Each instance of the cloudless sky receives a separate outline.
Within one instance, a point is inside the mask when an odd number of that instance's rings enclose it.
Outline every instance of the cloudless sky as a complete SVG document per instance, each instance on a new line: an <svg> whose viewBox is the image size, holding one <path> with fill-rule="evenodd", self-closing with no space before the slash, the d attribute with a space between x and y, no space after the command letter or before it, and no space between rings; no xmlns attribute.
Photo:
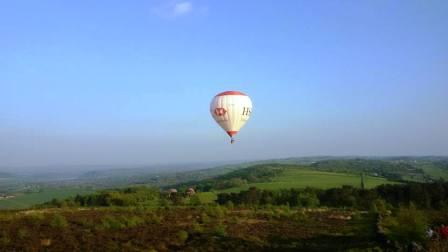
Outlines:
<svg viewBox="0 0 448 252"><path fill-rule="evenodd" d="M0 167L41 166L52 165L141 164L260 159L312 155L448 155L448 1L377 0L367 1L259 1L207 1L203 0L157 1L24 1L0 2ZM240 90L251 96L254 106L252 118L237 136L237 143L231 146L225 133L216 125L209 113L209 103L215 94L227 90Z"/></svg>

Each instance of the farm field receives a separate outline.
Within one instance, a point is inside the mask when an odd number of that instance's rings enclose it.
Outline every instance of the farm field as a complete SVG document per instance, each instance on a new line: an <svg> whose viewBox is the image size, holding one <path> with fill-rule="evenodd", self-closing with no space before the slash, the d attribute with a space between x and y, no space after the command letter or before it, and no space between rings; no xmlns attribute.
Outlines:
<svg viewBox="0 0 448 252"><path fill-rule="evenodd" d="M338 187L345 185L350 185L356 187L360 187L361 180L359 175L355 174L320 171L316 171L308 169L296 169L290 168L272 177L266 182L249 183L242 186L229 188L222 190L217 190L217 192L238 192L252 187L256 187L260 189L272 190L311 187L323 189ZM94 192L86 188L72 187L66 187L44 187L41 192L15 194L16 198L10 199L0 200L0 209L23 209L55 199L62 199L79 194L84 194ZM365 182L366 188L372 188L382 184L391 183L395 183L379 177L365 176ZM201 203L213 203L217 196L215 192L202 192L198 194Z"/></svg>
<svg viewBox="0 0 448 252"><path fill-rule="evenodd" d="M437 180L441 178L445 179L443 180L448 180L448 170L445 169L445 170L439 167L437 167L431 164L424 164L426 165L422 165L420 168L424 170L424 172L430 176L434 179Z"/></svg>
<svg viewBox="0 0 448 252"><path fill-rule="evenodd" d="M62 199L80 194L92 193L94 191L84 188L69 187L63 188L56 187L52 188L43 188L41 192L25 193L16 194L14 198L4 200L0 200L0 209L21 209L28 208L34 205L43 203L51 200L55 198L58 199Z"/></svg>
<svg viewBox="0 0 448 252"><path fill-rule="evenodd" d="M213 203L217 198L217 197L216 193L212 192L199 192L201 193L197 193L197 195L199 199L202 204L206 204Z"/></svg>
<svg viewBox="0 0 448 252"><path fill-rule="evenodd" d="M324 189L338 187L345 185L350 185L356 187L360 187L361 181L360 176L353 174L316 171L301 169L290 169L274 177L268 182L254 183L250 183L244 186L231 188L220 191L221 192L238 192L244 190L246 190L251 187L256 187L260 189L275 190L282 189L311 187ZM384 184L392 184L396 183L380 177L365 176L365 184L366 188L372 188Z"/></svg>

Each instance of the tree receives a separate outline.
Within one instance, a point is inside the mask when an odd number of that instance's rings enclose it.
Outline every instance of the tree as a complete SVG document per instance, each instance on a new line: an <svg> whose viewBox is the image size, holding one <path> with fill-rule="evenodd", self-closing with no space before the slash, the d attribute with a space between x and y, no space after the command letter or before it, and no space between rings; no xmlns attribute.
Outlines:
<svg viewBox="0 0 448 252"><path fill-rule="evenodd" d="M365 180L364 173L361 173L361 189L364 190L365 188Z"/></svg>

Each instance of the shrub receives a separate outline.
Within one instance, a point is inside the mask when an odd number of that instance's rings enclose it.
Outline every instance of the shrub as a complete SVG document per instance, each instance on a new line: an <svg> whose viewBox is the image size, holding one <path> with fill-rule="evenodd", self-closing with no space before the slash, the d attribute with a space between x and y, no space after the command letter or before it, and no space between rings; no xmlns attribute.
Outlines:
<svg viewBox="0 0 448 252"><path fill-rule="evenodd" d="M399 242L401 244L409 244L414 241L419 242L423 242L426 238L425 232L426 232L428 224L427 218L424 213L416 209L412 203L409 208L401 207L398 210L396 216L391 216L384 218L382 224L385 229L385 234L390 240Z"/></svg>
<svg viewBox="0 0 448 252"><path fill-rule="evenodd" d="M20 228L17 232L17 236L19 239L23 239L26 238L29 234L27 230L23 228Z"/></svg>
<svg viewBox="0 0 448 252"><path fill-rule="evenodd" d="M36 226L40 224L45 218L45 216L41 213L37 212L27 215L24 219L25 221L32 226Z"/></svg>
<svg viewBox="0 0 448 252"><path fill-rule="evenodd" d="M260 215L260 216L265 218L268 219L272 219L275 215L274 211L270 209L267 209L263 211Z"/></svg>
<svg viewBox="0 0 448 252"><path fill-rule="evenodd" d="M225 210L221 207L219 205L217 206L206 206L205 210L206 214L212 217L218 218L219 219L224 217L226 209Z"/></svg>
<svg viewBox="0 0 448 252"><path fill-rule="evenodd" d="M92 219L88 218L82 218L79 220L79 224L80 224L84 227L86 227L91 228L95 226L95 225Z"/></svg>
<svg viewBox="0 0 448 252"><path fill-rule="evenodd" d="M297 197L298 204L299 206L313 208L319 206L320 202L319 199L315 193L307 193L306 192L299 194Z"/></svg>
<svg viewBox="0 0 448 252"><path fill-rule="evenodd" d="M189 201L189 205L196 206L198 206L202 204L202 203L198 195L192 195L194 196L190 197Z"/></svg>
<svg viewBox="0 0 448 252"><path fill-rule="evenodd" d="M3 231L1 232L0 233L0 245L3 246L7 246L10 242L11 240L7 233L8 232Z"/></svg>
<svg viewBox="0 0 448 252"><path fill-rule="evenodd" d="M226 206L227 209L233 210L234 208L234 203L233 205L232 201L227 201L225 206Z"/></svg>
<svg viewBox="0 0 448 252"><path fill-rule="evenodd" d="M196 224L193 224L192 229L195 233L201 233L205 230L204 229L202 225L198 223L194 223Z"/></svg>
<svg viewBox="0 0 448 252"><path fill-rule="evenodd" d="M223 237L227 235L227 230L226 232L227 226L222 224L219 224L215 226L214 230L214 234L217 236Z"/></svg>
<svg viewBox="0 0 448 252"><path fill-rule="evenodd" d="M205 224L210 222L210 217L206 214L208 213L203 212L202 214L201 212L201 223L204 223Z"/></svg>
<svg viewBox="0 0 448 252"><path fill-rule="evenodd" d="M112 216L108 215L102 219L101 226L102 228L109 229L116 229L114 230L125 228L131 228L142 224L146 222L143 218L136 216Z"/></svg>
<svg viewBox="0 0 448 252"><path fill-rule="evenodd" d="M187 234L189 233L184 230L182 230L178 232L177 235L178 241L182 244L184 244L186 240L187 240L189 235Z"/></svg>
<svg viewBox="0 0 448 252"><path fill-rule="evenodd" d="M144 219L141 218L137 216L132 216L128 217L123 217L123 219L125 226L129 228L130 227L134 227L139 225L145 222Z"/></svg>
<svg viewBox="0 0 448 252"><path fill-rule="evenodd" d="M101 227L107 229L116 229L114 230L120 229L125 227L126 226L117 219L111 216L107 216L103 218L101 223Z"/></svg>
<svg viewBox="0 0 448 252"><path fill-rule="evenodd" d="M59 214L55 214L50 222L50 226L54 228L63 228L68 226L68 225L67 221L65 217Z"/></svg>
<svg viewBox="0 0 448 252"><path fill-rule="evenodd" d="M353 216L351 216L353 220L358 221L362 219L362 216L360 212L359 211L355 211L352 215Z"/></svg>
<svg viewBox="0 0 448 252"><path fill-rule="evenodd" d="M298 211L296 212L291 216L294 221L303 222L307 220L308 219L308 215L303 211Z"/></svg>
<svg viewBox="0 0 448 252"><path fill-rule="evenodd" d="M146 218L147 220L147 222L154 224L160 224L162 221L162 217L157 215L158 214L154 214L152 213Z"/></svg>
<svg viewBox="0 0 448 252"><path fill-rule="evenodd" d="M383 214L387 213L388 209L388 207L385 201L386 200L381 199L378 199L374 200L371 206L371 210L376 213Z"/></svg>

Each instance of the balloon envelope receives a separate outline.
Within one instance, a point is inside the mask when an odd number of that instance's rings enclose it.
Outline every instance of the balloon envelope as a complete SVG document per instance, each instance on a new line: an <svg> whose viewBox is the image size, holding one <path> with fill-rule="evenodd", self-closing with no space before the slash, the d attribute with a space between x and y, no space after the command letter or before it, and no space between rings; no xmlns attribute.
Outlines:
<svg viewBox="0 0 448 252"><path fill-rule="evenodd" d="M212 116L215 120L227 133L231 138L236 135L249 119L252 111L252 103L250 98L245 94L238 91L227 91L218 94L212 99L210 107L210 112Z"/></svg>

